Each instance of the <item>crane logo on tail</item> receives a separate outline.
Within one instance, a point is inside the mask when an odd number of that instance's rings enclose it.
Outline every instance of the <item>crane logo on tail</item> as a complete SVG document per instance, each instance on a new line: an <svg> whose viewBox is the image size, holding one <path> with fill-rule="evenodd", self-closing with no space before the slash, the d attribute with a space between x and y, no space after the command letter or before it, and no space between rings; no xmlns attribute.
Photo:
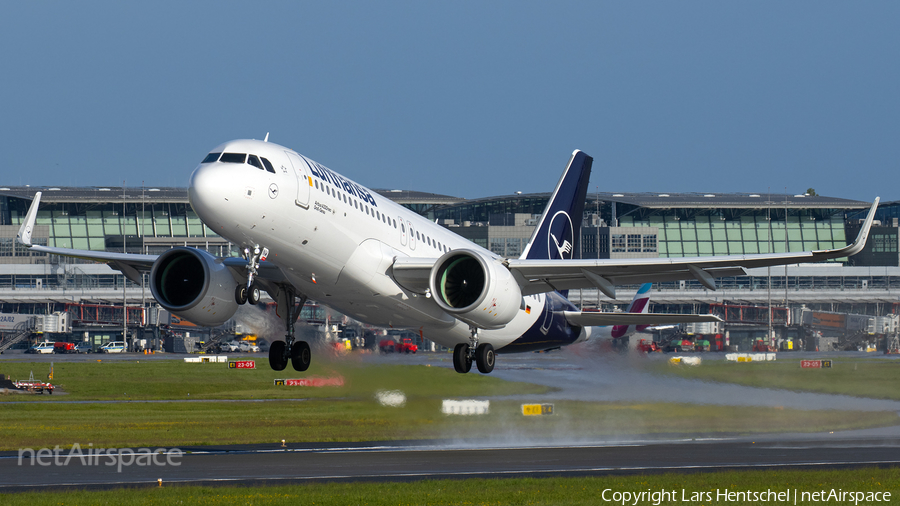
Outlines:
<svg viewBox="0 0 900 506"><path fill-rule="evenodd" d="M551 259L573 259L574 228L570 217L566 211L558 211L551 220L549 228L548 241L548 257Z"/></svg>

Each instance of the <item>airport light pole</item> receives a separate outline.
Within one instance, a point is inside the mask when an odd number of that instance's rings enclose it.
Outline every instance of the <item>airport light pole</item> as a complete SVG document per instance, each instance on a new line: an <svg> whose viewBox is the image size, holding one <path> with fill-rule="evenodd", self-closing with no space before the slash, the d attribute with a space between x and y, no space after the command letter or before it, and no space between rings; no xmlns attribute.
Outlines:
<svg viewBox="0 0 900 506"><path fill-rule="evenodd" d="M126 290L127 284L127 279L123 272L122 276L123 282L123 339L126 349L128 348L127 335L127 294ZM122 224L123 253L127 253L125 228L126 224L126 191L125 182L123 179L123 209L121 222Z"/></svg>
<svg viewBox="0 0 900 506"><path fill-rule="evenodd" d="M766 341L771 346L773 339L773 319L771 299L771 266L767 266L767 294L768 316L768 332ZM771 219L771 207L772 203L770 189L767 201L767 233L768 253L773 253L773 243Z"/></svg>

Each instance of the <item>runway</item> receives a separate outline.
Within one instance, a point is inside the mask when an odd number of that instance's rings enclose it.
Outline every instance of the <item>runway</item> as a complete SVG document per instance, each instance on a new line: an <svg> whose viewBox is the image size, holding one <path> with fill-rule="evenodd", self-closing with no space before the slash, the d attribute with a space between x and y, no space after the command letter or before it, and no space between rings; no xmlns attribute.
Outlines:
<svg viewBox="0 0 900 506"><path fill-rule="evenodd" d="M181 448L183 455L171 453L157 455L155 464L148 457L143 460L151 465L139 465L127 454L115 457L103 456L95 460L80 457L88 450L67 460L65 452L55 459L48 454L39 462L29 456L19 459L17 452L3 452L0 456L0 491L9 492L53 488L99 488L129 486L157 486L157 479L166 484L280 484L316 481L411 481L424 479L571 476L761 469L845 468L900 465L900 437L885 439L825 439L800 436L751 439L636 440L561 446L492 447L486 442L416 442L410 443L309 445Z"/></svg>

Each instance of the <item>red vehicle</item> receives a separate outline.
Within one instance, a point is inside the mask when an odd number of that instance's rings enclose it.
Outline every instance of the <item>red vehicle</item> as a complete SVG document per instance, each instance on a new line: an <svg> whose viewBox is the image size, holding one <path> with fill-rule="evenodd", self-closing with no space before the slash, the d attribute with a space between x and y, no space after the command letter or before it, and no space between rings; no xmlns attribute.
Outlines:
<svg viewBox="0 0 900 506"><path fill-rule="evenodd" d="M75 347L75 343L65 342L55 342L53 352L56 353L76 353Z"/></svg>
<svg viewBox="0 0 900 506"><path fill-rule="evenodd" d="M399 343L398 343L392 339L386 339L379 342L379 348L382 353L391 353L395 352L416 353L418 349L417 345L409 338L402 338Z"/></svg>
<svg viewBox="0 0 900 506"><path fill-rule="evenodd" d="M752 346L752 351L757 352L773 352L777 351L775 347L767 344L764 339L757 339L754 343L753 348Z"/></svg>
<svg viewBox="0 0 900 506"><path fill-rule="evenodd" d="M647 353L652 352L663 352L656 342L643 339L641 339L638 344L638 349L643 352Z"/></svg>

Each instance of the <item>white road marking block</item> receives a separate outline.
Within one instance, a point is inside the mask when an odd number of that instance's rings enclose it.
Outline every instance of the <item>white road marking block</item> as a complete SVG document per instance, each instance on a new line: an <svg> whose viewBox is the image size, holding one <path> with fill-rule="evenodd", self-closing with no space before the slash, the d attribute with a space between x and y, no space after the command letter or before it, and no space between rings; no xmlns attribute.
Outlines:
<svg viewBox="0 0 900 506"><path fill-rule="evenodd" d="M442 413L449 415L462 415L466 416L471 415L481 415L489 413L490 401L470 400L450 400L444 399L442 405Z"/></svg>

